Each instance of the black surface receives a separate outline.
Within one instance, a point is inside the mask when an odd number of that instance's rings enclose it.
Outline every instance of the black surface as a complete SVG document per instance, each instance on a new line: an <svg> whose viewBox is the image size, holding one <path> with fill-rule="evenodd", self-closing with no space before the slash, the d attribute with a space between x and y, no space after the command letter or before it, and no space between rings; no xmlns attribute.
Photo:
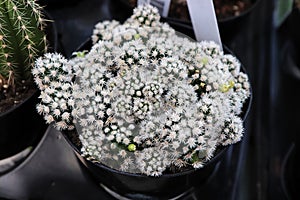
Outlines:
<svg viewBox="0 0 300 200"><path fill-rule="evenodd" d="M245 124L246 132L242 142L232 146L229 150L225 160L220 165L217 171L207 184L194 189L179 199L185 200L214 199L227 200L241 200L289 199L300 199L299 194L291 192L300 190L295 188L299 181L294 165L299 158L296 153L290 153L293 146L297 144L296 136L300 134L300 105L300 81L295 70L298 66L293 61L300 54L292 50L294 45L285 33L288 27L283 26L280 31L274 28L272 19L274 0L263 0L256 8L250 19L250 24L244 27L232 41L224 41L227 46L239 57L249 74L253 90L253 103L251 111ZM106 200L115 199L93 181L86 169L78 161L68 145L57 131L49 129L47 133L51 132L42 144L40 150L35 153L36 160L31 167L31 171L25 171L14 177L12 172L4 176L0 176L0 198L8 195L12 198L21 199L17 194L26 193L27 198L52 200L63 199L81 200L86 199L100 199ZM49 7L48 11L55 20L58 30L61 43L61 52L68 57L82 43L91 35L94 24L99 21L106 19L124 20L130 13L118 5L116 0L91 0L87 1L81 0L72 5L61 7ZM29 176L34 181L27 182ZM8 176L13 181L9 182Z"/></svg>

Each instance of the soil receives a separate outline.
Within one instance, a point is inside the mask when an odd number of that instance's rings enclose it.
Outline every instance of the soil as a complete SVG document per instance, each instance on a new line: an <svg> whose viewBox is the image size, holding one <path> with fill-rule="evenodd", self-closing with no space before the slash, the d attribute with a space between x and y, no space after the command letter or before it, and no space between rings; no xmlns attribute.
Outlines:
<svg viewBox="0 0 300 200"><path fill-rule="evenodd" d="M249 9L252 5L253 4L251 0L214 0L214 4L216 12L218 19L225 19L225 18L237 16Z"/></svg>
<svg viewBox="0 0 300 200"><path fill-rule="evenodd" d="M30 96L36 91L35 87L32 85L23 85L16 88L14 92L3 89L0 88L0 114L6 111L15 106L16 106L22 102Z"/></svg>
<svg viewBox="0 0 300 200"><path fill-rule="evenodd" d="M244 12L248 9L254 4L255 0L214 0L214 5L217 17L220 20L225 19L229 17L232 17L237 16ZM186 0L172 0L171 2L169 14L168 18L169 17L174 18L186 21L190 21L190 19ZM123 1L127 1L127 2L131 7L135 7L137 2L137 0L121 0Z"/></svg>
<svg viewBox="0 0 300 200"><path fill-rule="evenodd" d="M242 13L244 12L252 6L255 1L251 0L214 0L214 4L216 15L218 20L222 20L231 17L238 16ZM190 21L186 0L173 0L170 6L169 17L187 21Z"/></svg>

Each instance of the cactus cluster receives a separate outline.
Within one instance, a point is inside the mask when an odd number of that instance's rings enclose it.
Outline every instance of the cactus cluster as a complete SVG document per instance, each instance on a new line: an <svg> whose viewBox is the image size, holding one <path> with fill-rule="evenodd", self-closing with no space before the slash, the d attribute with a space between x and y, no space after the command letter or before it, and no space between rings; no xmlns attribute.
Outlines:
<svg viewBox="0 0 300 200"><path fill-rule="evenodd" d="M217 147L221 145L227 145L238 142L242 138L243 132L243 123L240 117L243 104L250 94L250 87L247 75L240 71L240 63L234 56L225 54L216 43L209 41L195 42L176 34L175 30L168 25L159 21L158 9L146 4L135 9L133 15L122 24L112 21L101 22L95 26L93 38L94 44L89 53L73 59L67 60L58 54L48 54L38 59L32 72L36 82L41 91L41 102L37 105L38 112L44 116L48 123L54 122L55 126L60 129L76 129L82 144L82 155L95 161L100 162L112 168L133 173L141 173L152 176L159 176L172 165L179 168L189 166L200 168L213 156Z"/></svg>
<svg viewBox="0 0 300 200"><path fill-rule="evenodd" d="M42 9L34 0L0 0L0 91L10 88L14 89L16 86L20 86L32 80L31 70L34 64L35 59L45 53L47 49L47 44L45 32L45 19L43 18Z"/></svg>

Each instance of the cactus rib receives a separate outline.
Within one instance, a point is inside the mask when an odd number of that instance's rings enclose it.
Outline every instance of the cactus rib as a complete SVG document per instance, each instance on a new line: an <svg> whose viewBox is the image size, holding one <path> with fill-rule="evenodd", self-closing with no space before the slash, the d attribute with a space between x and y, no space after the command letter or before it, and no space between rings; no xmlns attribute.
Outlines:
<svg viewBox="0 0 300 200"><path fill-rule="evenodd" d="M31 71L35 58L45 53L47 49L46 38L44 31L44 21L40 6L33 0L0 0L0 66L0 74L6 82L10 73L13 72L14 82L20 85L22 82L31 80Z"/></svg>

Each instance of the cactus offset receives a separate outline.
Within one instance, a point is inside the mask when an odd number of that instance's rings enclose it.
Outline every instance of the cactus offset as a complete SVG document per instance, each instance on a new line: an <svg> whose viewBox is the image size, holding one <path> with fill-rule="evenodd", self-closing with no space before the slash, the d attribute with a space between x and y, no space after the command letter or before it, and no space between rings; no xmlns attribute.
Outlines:
<svg viewBox="0 0 300 200"><path fill-rule="evenodd" d="M41 7L33 0L0 0L0 87L15 87L15 85L21 85L22 83L31 81L31 69L34 64L35 58L45 53L47 49L46 38L44 31L44 19L42 18Z"/></svg>

